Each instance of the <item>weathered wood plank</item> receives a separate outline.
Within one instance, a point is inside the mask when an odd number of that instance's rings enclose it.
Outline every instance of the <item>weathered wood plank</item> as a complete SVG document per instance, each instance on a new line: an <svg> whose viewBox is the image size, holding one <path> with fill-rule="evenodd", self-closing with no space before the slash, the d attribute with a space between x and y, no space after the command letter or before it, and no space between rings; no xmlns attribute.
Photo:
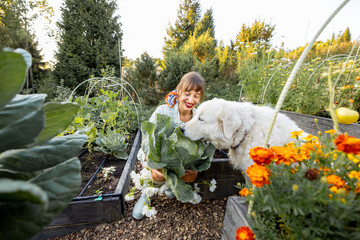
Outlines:
<svg viewBox="0 0 360 240"><path fill-rule="evenodd" d="M122 174L115 190L115 193L122 193L124 197L128 192L131 178L130 179L130 174L134 167L137 160L137 154L139 150L141 143L141 132L142 131L138 130L130 153L126 164L124 167Z"/></svg>
<svg viewBox="0 0 360 240"><path fill-rule="evenodd" d="M235 239L236 231L239 227L244 226L249 226L247 219L247 215L248 207L246 203L242 202L241 201L241 197L238 197L230 196L227 201L226 210L223 223L222 232L222 240L231 240Z"/></svg>
<svg viewBox="0 0 360 240"><path fill-rule="evenodd" d="M319 130L323 131L323 132L334 128L332 119L328 118L313 116L312 115L300 114L293 112L285 111L281 110L280 112L285 114L286 115L291 119L296 122L298 126L306 132L313 135L317 136ZM348 136L353 136L359 138L360 138L360 124L339 124L340 131L342 132L346 132L350 135ZM316 125L314 121L315 118L318 119L318 123L319 129Z"/></svg>
<svg viewBox="0 0 360 240"><path fill-rule="evenodd" d="M243 175L240 170L235 170L230 164L230 160L226 158L221 158L223 159L217 158L212 160L211 167L207 170L198 174L196 181L200 182L204 180L209 182L214 178L217 182L217 186L214 192L210 192L208 184L201 184L199 185L202 195L202 199L221 199L238 193L239 189L235 187L237 183L244 183L245 181Z"/></svg>

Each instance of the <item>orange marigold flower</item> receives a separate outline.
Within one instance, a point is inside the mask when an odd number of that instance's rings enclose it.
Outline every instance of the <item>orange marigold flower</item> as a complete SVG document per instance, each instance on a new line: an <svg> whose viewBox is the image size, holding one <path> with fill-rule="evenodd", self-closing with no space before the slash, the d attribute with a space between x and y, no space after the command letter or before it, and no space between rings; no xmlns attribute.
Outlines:
<svg viewBox="0 0 360 240"><path fill-rule="evenodd" d="M303 132L301 129L300 131L296 131L289 133L291 134L291 138L293 138L297 139L297 137L301 135Z"/></svg>
<svg viewBox="0 0 360 240"><path fill-rule="evenodd" d="M278 165L282 163L283 163L288 166L292 163L297 162L298 160L297 158L299 157L296 149L291 147L286 147L274 146L270 149L274 152L275 156L274 160L276 163Z"/></svg>
<svg viewBox="0 0 360 240"><path fill-rule="evenodd" d="M337 194L338 194L339 189L337 188L339 187L332 185L334 186L330 186L329 188L332 193Z"/></svg>
<svg viewBox="0 0 360 240"><path fill-rule="evenodd" d="M336 145L338 150L349 154L350 153L356 154L360 153L360 139L351 136L347 136L343 134L341 135L339 135L334 141L334 142Z"/></svg>
<svg viewBox="0 0 360 240"><path fill-rule="evenodd" d="M269 180L270 174L269 170L265 166L256 164L251 165L253 166L248 167L246 171L250 179L251 183L257 187L263 187L264 184L270 184L270 178Z"/></svg>
<svg viewBox="0 0 360 240"><path fill-rule="evenodd" d="M312 142L313 140L318 141L318 137L310 134L309 135L303 138L301 138L309 142Z"/></svg>
<svg viewBox="0 0 360 240"><path fill-rule="evenodd" d="M328 175L326 178L329 184L331 184L337 187L337 188L341 188L345 186L345 181L340 178L339 176L335 175Z"/></svg>
<svg viewBox="0 0 360 240"><path fill-rule="evenodd" d="M253 232L250 228L246 226L243 226L237 229L235 239L238 240L255 240L255 236Z"/></svg>
<svg viewBox="0 0 360 240"><path fill-rule="evenodd" d="M360 172L354 171L350 171L349 175L348 173L349 178L355 178L359 180L360 180Z"/></svg>
<svg viewBox="0 0 360 240"><path fill-rule="evenodd" d="M359 81L360 81L360 76L356 77L356 80Z"/></svg>
<svg viewBox="0 0 360 240"><path fill-rule="evenodd" d="M252 194L253 193L246 188L243 188L243 189L239 191L239 194L244 197L248 197L247 196Z"/></svg>
<svg viewBox="0 0 360 240"><path fill-rule="evenodd" d="M323 146L316 142L306 142L308 143L304 143L301 147L301 154L306 155L303 157L308 157L306 158L307 160L310 156L310 152L313 152L319 155L319 154L322 155L323 153L321 149Z"/></svg>
<svg viewBox="0 0 360 240"><path fill-rule="evenodd" d="M355 163L359 163L360 161L360 154L355 155L351 153L349 154L347 154L348 159Z"/></svg>
<svg viewBox="0 0 360 240"><path fill-rule="evenodd" d="M324 132L327 133L331 135L335 134L336 132L336 130L332 129L328 130Z"/></svg>
<svg viewBox="0 0 360 240"><path fill-rule="evenodd" d="M325 173L326 174L331 171L331 169L327 167L323 167L319 166L319 169Z"/></svg>
<svg viewBox="0 0 360 240"><path fill-rule="evenodd" d="M261 147L255 147L251 149L250 150L249 154L255 163L260 164L258 165L264 164L268 165L272 160L274 157L274 156L273 152L269 149Z"/></svg>

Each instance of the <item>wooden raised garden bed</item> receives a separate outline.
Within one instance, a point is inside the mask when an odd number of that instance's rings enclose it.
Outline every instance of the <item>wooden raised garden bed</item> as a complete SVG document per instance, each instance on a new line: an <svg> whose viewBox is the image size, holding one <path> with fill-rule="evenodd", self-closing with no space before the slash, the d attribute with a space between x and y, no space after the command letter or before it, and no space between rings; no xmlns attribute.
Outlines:
<svg viewBox="0 0 360 240"><path fill-rule="evenodd" d="M248 226L247 216L248 208L247 204L241 201L241 197L237 196L230 196L227 201L226 210L222 230L222 240L233 240L235 237L237 228L244 226ZM333 121L329 118L319 117L291 112L285 111L279 111L285 114L294 121L298 124L298 126L306 132L313 135L318 135L319 127L322 132L333 129ZM360 124L353 124L347 125L343 124L339 124L340 132L347 132L351 136L355 137L360 138ZM318 128L314 121L315 117L318 121Z"/></svg>
<svg viewBox="0 0 360 240"><path fill-rule="evenodd" d="M130 174L134 167L137 158L135 158L140 147L141 137L140 129L137 133L130 151L129 157L126 162L116 187L113 193L109 194L98 195L84 196L91 183L95 179L97 174L105 163L109 156L106 156L98 168L84 188L80 191L79 195L72 200L64 211L62 212L46 227L37 235L31 239L45 239L62 236L96 224L118 220L124 215L124 197L128 192L131 179L130 178Z"/></svg>
<svg viewBox="0 0 360 240"><path fill-rule="evenodd" d="M138 131L132 147L127 161L115 190L113 194L104 194L100 201L97 195L74 198L67 208L61 213L41 232L32 239L47 239L53 237L62 236L99 223L108 222L120 219L124 214L124 197L128 192L131 180L130 173L134 168L136 162L136 158L141 142L141 132ZM208 187L205 183L200 185L203 199L220 199L228 197L227 204L222 231L222 239L234 239L236 229L241 226L247 225L247 204L239 202L237 183L244 183L245 180L241 171L233 169L225 152L221 151L223 156L215 156L213 160L210 168L206 171L199 173L197 180L200 181L205 180L209 182L214 178L217 182L217 187L214 192L210 192ZM313 119L317 118L321 131L325 131L333 128L332 119L298 114L291 112L281 111L293 120L305 131L316 136L319 130L315 124ZM360 130L358 124L346 125L340 124L341 131L346 132L355 137L360 137Z"/></svg>

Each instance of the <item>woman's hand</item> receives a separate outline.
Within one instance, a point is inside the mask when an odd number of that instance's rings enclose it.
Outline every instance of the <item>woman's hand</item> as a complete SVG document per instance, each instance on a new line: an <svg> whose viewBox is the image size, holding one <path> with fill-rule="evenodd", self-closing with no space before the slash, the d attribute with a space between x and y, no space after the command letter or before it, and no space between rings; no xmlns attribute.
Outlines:
<svg viewBox="0 0 360 240"><path fill-rule="evenodd" d="M195 170L195 171L188 169L185 171L185 175L181 177L180 177L184 182L189 183L194 182L197 177L198 173L199 172Z"/></svg>
<svg viewBox="0 0 360 240"><path fill-rule="evenodd" d="M151 169L151 176L153 180L157 182L161 182L165 181L164 174L163 176L162 169Z"/></svg>

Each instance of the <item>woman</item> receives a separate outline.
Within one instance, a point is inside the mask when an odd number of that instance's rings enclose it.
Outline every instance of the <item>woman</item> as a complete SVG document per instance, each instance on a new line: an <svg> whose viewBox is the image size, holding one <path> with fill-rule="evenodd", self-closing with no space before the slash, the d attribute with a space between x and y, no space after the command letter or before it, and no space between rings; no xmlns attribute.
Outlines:
<svg viewBox="0 0 360 240"><path fill-rule="evenodd" d="M190 120L191 120L195 113L195 107L204 100L205 82L202 76L196 72L189 72L182 77L175 91L170 92L165 98L166 104L160 106L154 111L149 120L151 122L156 123L156 114L163 114L170 117L174 128L183 125ZM143 194L138 201L133 210L133 217L140 220L143 216L141 210L143 205L146 200L146 196ZM161 169L151 169L151 176L155 183L163 183L165 179ZM184 176L180 178L189 183L195 181L198 172L187 169ZM141 148L139 151L138 157L142 162L147 160ZM166 195L170 198L174 197L170 189L166 191Z"/></svg>

